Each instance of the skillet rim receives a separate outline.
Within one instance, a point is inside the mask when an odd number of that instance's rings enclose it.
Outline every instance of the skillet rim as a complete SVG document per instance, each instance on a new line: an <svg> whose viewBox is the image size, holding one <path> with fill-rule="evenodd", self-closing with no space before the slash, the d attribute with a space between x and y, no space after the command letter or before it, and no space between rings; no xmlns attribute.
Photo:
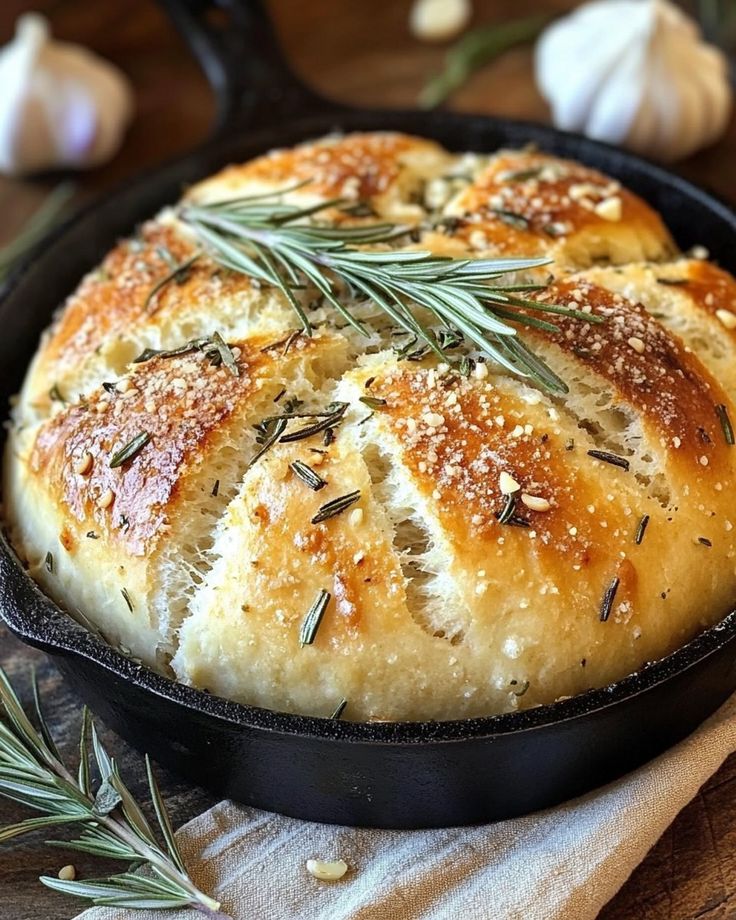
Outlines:
<svg viewBox="0 0 736 920"><path fill-rule="evenodd" d="M389 744L400 745L476 741L552 727L589 716L635 698L684 673L715 654L736 638L736 609L668 655L611 684L535 708L496 715L443 721L355 722L287 713L232 701L177 682L133 661L76 621L42 592L25 570L4 533L0 531L0 617L20 640L52 654L81 658L155 696L238 727L306 738L326 738L358 744ZM563 148L561 155L574 157L584 162L613 160L680 196L684 200L694 200L736 231L736 209L718 195L636 155L601 142L535 122L467 113L440 111L337 109L308 113L284 126L265 126L247 134L241 130L230 136L217 138L141 172L88 203L55 228L0 285L0 310L23 282L41 255L54 259L53 248L76 227L124 196L133 196L157 184L171 184L170 174L201 158L217 157L223 163L238 146L258 147L263 151L273 147L273 134L296 134L294 143L325 132L325 125L343 124L346 130L379 130L374 123L382 124L385 130L400 130L434 138L461 126L481 123L486 134L504 134L511 145L515 136L524 136L543 146ZM27 611L20 608L21 600L29 603ZM8 600L15 609L8 614ZM33 613L44 615L34 622Z"/></svg>

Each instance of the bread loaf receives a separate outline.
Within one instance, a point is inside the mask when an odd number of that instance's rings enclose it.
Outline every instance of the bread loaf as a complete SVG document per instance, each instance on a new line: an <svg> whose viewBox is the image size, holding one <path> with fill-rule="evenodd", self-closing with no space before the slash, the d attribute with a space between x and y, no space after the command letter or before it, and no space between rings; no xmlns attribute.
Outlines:
<svg viewBox="0 0 736 920"><path fill-rule="evenodd" d="M414 227L411 246L454 257L548 256L553 262L528 274L546 287L529 295L603 320L555 316L556 329L521 328L520 334L568 385L568 394L551 393L468 350L474 369L465 377L429 354L410 362L396 353L396 329L374 304L354 305L372 331L365 338L344 323L328 303L310 303L313 336L300 332L293 310L279 291L199 256L171 281L171 262L181 265L199 249L174 208L165 210L116 247L61 308L32 362L15 410L4 463L4 513L14 546L46 593L127 653L183 682L235 700L283 711L327 717L345 699L344 719L448 719L493 714L546 703L610 683L669 653L727 614L736 597L735 454L729 425L736 413L736 281L710 263L681 256L657 213L619 183L584 166L531 150L455 155L424 139L378 133L330 137L226 169L186 192L188 202L204 202L286 189L285 201L308 205L337 198L355 202L353 213L335 205L328 214L336 224L378 219ZM264 419L281 415L285 438L264 446Z"/></svg>

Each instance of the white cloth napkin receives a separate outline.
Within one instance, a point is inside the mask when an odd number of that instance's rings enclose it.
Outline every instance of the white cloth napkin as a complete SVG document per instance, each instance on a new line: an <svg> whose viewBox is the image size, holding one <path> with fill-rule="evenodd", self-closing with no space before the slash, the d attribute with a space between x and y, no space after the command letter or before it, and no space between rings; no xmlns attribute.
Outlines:
<svg viewBox="0 0 736 920"><path fill-rule="evenodd" d="M360 830L309 823L223 802L185 825L177 835L194 878L205 891L222 900L222 909L234 920L500 920L592 920L623 883L683 807L736 747L736 696L732 698L689 738L651 763L609 786L555 809L492 825L415 832ZM309 858L344 858L351 870L340 882L322 883L308 874L304 865ZM82 913L83 920L151 920L150 912L95 908ZM203 915L190 911L166 913L167 920L195 920Z"/></svg>

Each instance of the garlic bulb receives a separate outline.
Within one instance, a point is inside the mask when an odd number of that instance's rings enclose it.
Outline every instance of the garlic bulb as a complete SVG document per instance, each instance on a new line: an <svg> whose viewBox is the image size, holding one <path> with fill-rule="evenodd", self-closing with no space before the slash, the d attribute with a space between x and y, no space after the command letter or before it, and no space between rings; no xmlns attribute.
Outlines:
<svg viewBox="0 0 736 920"><path fill-rule="evenodd" d="M0 51L0 170L15 176L60 167L84 168L96 165L110 158L120 146L124 131L132 115L132 94L127 80L118 69L80 46L55 41L51 38L48 22L39 14L26 14L19 19L14 40Z"/></svg>
<svg viewBox="0 0 736 920"><path fill-rule="evenodd" d="M720 51L704 42L696 24L667 0L600 0L586 4L546 29L536 47L536 80L541 91L551 105L555 124L560 128L581 132L591 137L628 147L638 152L665 161L681 158L715 141L724 130L730 114L731 94L726 60Z"/></svg>
<svg viewBox="0 0 736 920"><path fill-rule="evenodd" d="M472 8L470 0L415 0L410 15L410 28L413 35L420 40L431 42L440 42L448 40L454 37L462 31L468 23L472 14Z"/></svg>

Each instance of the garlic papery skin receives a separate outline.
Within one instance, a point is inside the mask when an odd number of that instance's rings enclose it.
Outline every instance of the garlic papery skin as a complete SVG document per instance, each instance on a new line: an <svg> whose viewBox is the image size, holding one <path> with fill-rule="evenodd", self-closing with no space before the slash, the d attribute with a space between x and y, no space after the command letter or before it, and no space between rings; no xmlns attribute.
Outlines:
<svg viewBox="0 0 736 920"><path fill-rule="evenodd" d="M696 24L667 0L595 0L548 27L538 41L535 54L536 83L551 106L555 126L615 144L664 162L679 159L715 141L724 131L730 116L732 96L726 59L720 51L704 41Z"/></svg>
<svg viewBox="0 0 736 920"><path fill-rule="evenodd" d="M83 169L97 165L111 158L121 145L124 132L133 114L133 95L127 79L117 68L80 46L52 40L47 19L31 12L19 18L14 39L0 51L0 171L16 176L57 168Z"/></svg>

